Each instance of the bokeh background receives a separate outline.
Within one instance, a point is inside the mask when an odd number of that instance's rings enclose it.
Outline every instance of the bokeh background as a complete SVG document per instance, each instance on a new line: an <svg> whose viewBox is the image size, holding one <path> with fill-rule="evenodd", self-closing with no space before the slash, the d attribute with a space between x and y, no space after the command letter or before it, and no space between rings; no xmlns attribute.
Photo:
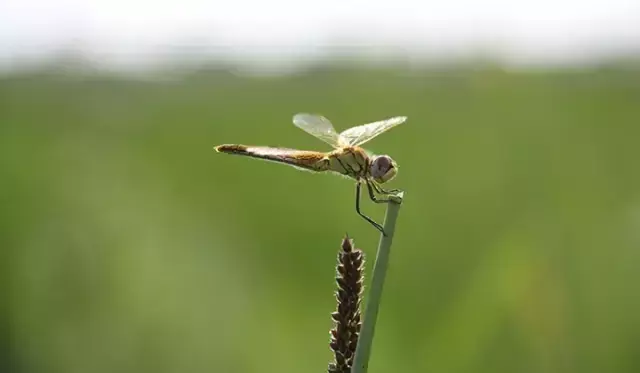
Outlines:
<svg viewBox="0 0 640 373"><path fill-rule="evenodd" d="M184 2L7 0L0 7L0 373L149 372L323 372L332 357L328 345L334 301L334 264L345 231L367 253L369 276L379 235L354 212L354 184L338 177L300 172L289 167L215 153L212 146L232 142L328 151L326 145L292 126L291 117L298 112L322 113L340 129L396 115L408 115L408 122L366 144L371 151L393 155L401 170L391 185L405 190L369 368L369 372L640 372L640 27L640 7L633 1L448 2L438 5L406 0L390 2L325 2L312 5L282 1ZM365 202L364 211L381 221L384 207Z"/></svg>

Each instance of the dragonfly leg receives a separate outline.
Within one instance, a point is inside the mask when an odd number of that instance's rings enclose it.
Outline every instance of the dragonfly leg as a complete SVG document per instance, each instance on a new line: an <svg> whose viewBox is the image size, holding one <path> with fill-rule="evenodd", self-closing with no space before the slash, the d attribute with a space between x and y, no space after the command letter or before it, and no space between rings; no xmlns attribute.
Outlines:
<svg viewBox="0 0 640 373"><path fill-rule="evenodd" d="M375 183L371 183L373 184L373 187L377 193L382 194L390 195L391 194L396 194L402 192L402 190L398 189L386 190L382 188L382 187Z"/></svg>
<svg viewBox="0 0 640 373"><path fill-rule="evenodd" d="M381 194L385 194L380 191L379 187L374 184L368 180L366 180L366 182L370 198L373 202L378 203L387 203L391 200L388 198L380 198L375 196L374 190L375 188L375 191Z"/></svg>
<svg viewBox="0 0 640 373"><path fill-rule="evenodd" d="M396 189L386 190L381 187L379 187L379 190L384 194L396 194L402 192L402 190L398 189Z"/></svg>
<svg viewBox="0 0 640 373"><path fill-rule="evenodd" d="M359 215L371 224L377 229L384 235L386 236L382 226L367 216L362 213L361 214L360 207L361 183L357 181L356 186L356 210Z"/></svg>

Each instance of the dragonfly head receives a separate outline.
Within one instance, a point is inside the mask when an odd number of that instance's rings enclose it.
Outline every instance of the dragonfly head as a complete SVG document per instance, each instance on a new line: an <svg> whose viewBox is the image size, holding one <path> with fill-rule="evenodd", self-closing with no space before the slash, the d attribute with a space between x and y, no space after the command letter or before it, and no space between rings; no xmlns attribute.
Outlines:
<svg viewBox="0 0 640 373"><path fill-rule="evenodd" d="M372 177L376 182L380 183L384 183L394 178L397 172L397 168L396 164L391 157L385 155L381 155L374 158L371 164L370 172Z"/></svg>

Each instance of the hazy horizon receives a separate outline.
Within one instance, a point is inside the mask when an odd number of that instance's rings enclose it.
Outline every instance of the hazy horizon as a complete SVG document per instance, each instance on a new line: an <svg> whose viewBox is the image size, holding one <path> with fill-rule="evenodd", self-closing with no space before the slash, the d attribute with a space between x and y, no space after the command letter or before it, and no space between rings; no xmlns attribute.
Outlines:
<svg viewBox="0 0 640 373"><path fill-rule="evenodd" d="M640 55L640 2L627 0L559 1L529 1L516 4L501 0L479 3L467 0L431 3L409 0L378 2L327 0L316 6L285 0L277 0L267 4L254 0L219 3L196 0L185 0L179 3L152 3L148 1L96 0L86 3L76 0L9 0L0 5L0 70L10 71L73 51L97 66L118 70L153 67L172 60L208 59L244 65L249 68L287 70L318 60L360 57L374 63L397 59L410 63L466 60L483 57L508 67L577 66L619 57Z"/></svg>

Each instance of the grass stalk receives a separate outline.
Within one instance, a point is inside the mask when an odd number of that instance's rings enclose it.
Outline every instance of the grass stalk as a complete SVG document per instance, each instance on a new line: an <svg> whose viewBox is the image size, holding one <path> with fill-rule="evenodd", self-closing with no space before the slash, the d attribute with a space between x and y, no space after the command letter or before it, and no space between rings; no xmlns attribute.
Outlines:
<svg viewBox="0 0 640 373"><path fill-rule="evenodd" d="M371 283L365 310L363 323L361 328L351 373L366 373L371 352L371 350L384 282L388 265L391 246L395 232L396 221L403 198L403 192L391 198L392 200L387 205L387 209L383 226L386 235L381 235L374 265Z"/></svg>

